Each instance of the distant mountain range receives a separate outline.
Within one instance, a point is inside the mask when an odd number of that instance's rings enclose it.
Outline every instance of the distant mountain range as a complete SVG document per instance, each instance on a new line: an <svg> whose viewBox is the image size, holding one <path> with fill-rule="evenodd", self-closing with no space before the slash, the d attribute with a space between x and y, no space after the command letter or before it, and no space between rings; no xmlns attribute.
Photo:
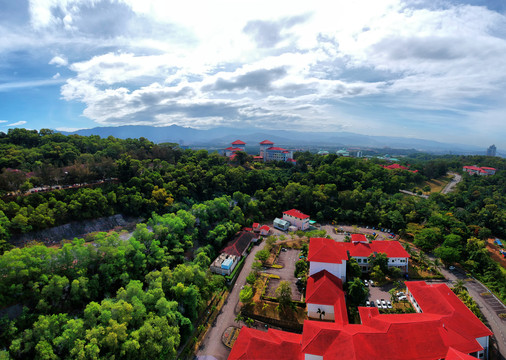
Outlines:
<svg viewBox="0 0 506 360"><path fill-rule="evenodd" d="M90 129L84 129L73 132L60 132L67 135L76 134L85 136L97 135L104 137L112 136L123 139L144 137L156 143L171 142L184 145L204 147L224 147L238 139L255 146L261 141L267 139L273 142L277 145L298 148L343 147L379 148L406 149L438 153L467 154L485 154L486 149L472 145L445 143L424 139L382 136L374 136L345 132L302 132L290 130L269 130L254 128L247 129L241 128L218 127L206 130L202 130L174 125L163 127L158 127L135 125L130 126L108 127L98 127Z"/></svg>

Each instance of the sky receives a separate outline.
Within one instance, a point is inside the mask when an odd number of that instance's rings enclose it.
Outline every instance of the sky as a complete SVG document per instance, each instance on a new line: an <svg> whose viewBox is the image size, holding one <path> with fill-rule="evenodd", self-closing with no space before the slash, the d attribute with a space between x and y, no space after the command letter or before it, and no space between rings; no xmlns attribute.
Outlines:
<svg viewBox="0 0 506 360"><path fill-rule="evenodd" d="M492 144L506 150L506 0L411 0L253 1L82 0L0 0L0 132L13 128L72 130L100 126L141 125L166 126L171 124L203 129L220 126L309 131L343 131L369 135L383 135L419 138L487 147Z"/></svg>

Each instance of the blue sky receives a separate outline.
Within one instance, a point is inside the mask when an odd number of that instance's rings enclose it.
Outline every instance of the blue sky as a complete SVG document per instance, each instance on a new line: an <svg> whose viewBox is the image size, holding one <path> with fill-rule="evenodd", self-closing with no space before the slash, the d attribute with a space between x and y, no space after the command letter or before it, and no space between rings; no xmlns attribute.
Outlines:
<svg viewBox="0 0 506 360"><path fill-rule="evenodd" d="M0 0L0 132L13 127L67 129L139 124L160 126L174 124L199 128L222 126L284 129L344 131L373 135L390 135L478 145L485 148L494 143L501 149L506 147L506 2L478 0L459 1L419 0L250 1L197 1L171 2L160 0Z"/></svg>

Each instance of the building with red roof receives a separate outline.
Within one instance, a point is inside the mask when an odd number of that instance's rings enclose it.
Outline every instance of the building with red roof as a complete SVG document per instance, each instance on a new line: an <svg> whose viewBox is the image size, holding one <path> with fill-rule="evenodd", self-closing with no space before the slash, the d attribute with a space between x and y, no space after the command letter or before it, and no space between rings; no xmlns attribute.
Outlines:
<svg viewBox="0 0 506 360"><path fill-rule="evenodd" d="M289 150L279 147L275 147L273 141L265 140L259 143L260 147L260 154L259 156L264 162L269 161L278 161L293 162L293 151Z"/></svg>
<svg viewBox="0 0 506 360"><path fill-rule="evenodd" d="M266 332L243 328L228 359L295 359L316 360L367 360L376 359L405 360L430 360L443 359L450 360L484 358L488 357L488 340L491 332L460 300L445 284L429 284L419 281L406 283L409 297L418 312L413 314L380 314L377 307L359 307L361 324L352 324L348 322L342 289L342 280L328 269L322 269L315 273L311 270L314 263L334 265L340 262L345 264L347 253L343 254L344 247L331 245L334 241L330 239L312 238L309 246L310 276L307 283L306 300L308 307L308 316L326 321L305 320L302 335L270 330ZM401 255L400 249L385 247L392 254ZM363 251L364 242L356 242L357 251ZM332 323L327 315L332 313L335 316Z"/></svg>
<svg viewBox="0 0 506 360"><path fill-rule="evenodd" d="M337 243L334 240L325 238L311 238L310 241L308 255L308 261L310 262L309 275L313 275L325 270L341 280L342 282L346 282L346 261L349 259L345 248L341 246L336 246Z"/></svg>
<svg viewBox="0 0 506 360"><path fill-rule="evenodd" d="M230 145L233 145L225 149L225 156L230 157L231 157L238 151L245 151L245 147L246 143L240 140L236 140Z"/></svg>
<svg viewBox="0 0 506 360"><path fill-rule="evenodd" d="M310 318L324 320L330 320L341 323L348 323L347 313L344 293L341 279L324 270L308 277L306 289L306 300L308 316Z"/></svg>
<svg viewBox="0 0 506 360"><path fill-rule="evenodd" d="M264 226L260 227L259 232L260 230L260 235L264 236L268 236L270 231L270 227L266 225L262 225Z"/></svg>
<svg viewBox="0 0 506 360"><path fill-rule="evenodd" d="M435 314L439 315L447 328L452 329L469 339L474 339L484 350L483 355L487 356L488 342L489 337L492 333L445 284L427 284L421 281L415 281L411 282L406 282L408 299L409 298L417 312ZM479 356L481 350L476 350ZM473 351L463 351L470 354Z"/></svg>
<svg viewBox="0 0 506 360"><path fill-rule="evenodd" d="M305 230L309 228L309 226L310 216L303 213L298 210L294 209L293 209L283 212L283 220L290 222L291 226L296 226L298 230Z"/></svg>
<svg viewBox="0 0 506 360"><path fill-rule="evenodd" d="M272 329L270 329L266 332L248 328L243 326L228 358L236 360L256 360L265 359L288 360L304 360L304 355L301 350L301 335Z"/></svg>
<svg viewBox="0 0 506 360"><path fill-rule="evenodd" d="M495 175L496 169L491 167L478 167L476 165L472 166L464 166L462 171L466 172L471 175L477 174L482 176L491 175Z"/></svg>
<svg viewBox="0 0 506 360"><path fill-rule="evenodd" d="M398 241L392 240L383 240L381 241L373 241L370 243L359 242L343 243L337 243L345 247L350 257L354 258L360 266L363 272L369 272L370 270L368 259L370 255L381 253L385 254L388 258L388 267L399 267L403 273L407 273L408 269L408 263L410 256L404 248Z"/></svg>
<svg viewBox="0 0 506 360"><path fill-rule="evenodd" d="M360 242L367 243L369 242L364 234L352 234L351 237L351 242L354 243Z"/></svg>

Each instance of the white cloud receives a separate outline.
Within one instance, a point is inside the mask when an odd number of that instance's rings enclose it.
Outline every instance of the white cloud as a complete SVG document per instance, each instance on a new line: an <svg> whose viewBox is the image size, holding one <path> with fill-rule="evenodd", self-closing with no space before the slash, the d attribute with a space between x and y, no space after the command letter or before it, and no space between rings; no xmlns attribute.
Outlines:
<svg viewBox="0 0 506 360"><path fill-rule="evenodd" d="M55 73L57 74L53 75L52 79L57 79L61 77L61 74L59 73Z"/></svg>
<svg viewBox="0 0 506 360"><path fill-rule="evenodd" d="M59 67L68 65L68 61L65 57L59 56L54 56L49 62L50 65L55 65Z"/></svg>
<svg viewBox="0 0 506 360"><path fill-rule="evenodd" d="M4 92L24 88L33 88L45 86L49 86L63 83L66 80L55 78L51 78L53 79L48 79L28 81L10 82L0 84L0 92Z"/></svg>
<svg viewBox="0 0 506 360"><path fill-rule="evenodd" d="M503 109L494 111L506 95L506 69L503 64L506 53L506 15L483 7L439 2L416 3L399 0L311 1L274 2L265 0L238 2L218 0L212 2L192 0L176 3L156 0L29 0L30 28L1 29L7 33L0 41L0 50L14 51L17 47L52 51L50 65L67 67L76 74L61 87L62 99L82 102L85 106L84 115L101 124L153 123L158 124L182 123L196 127L254 121L256 125L282 126L287 123L347 128L351 131L373 129L396 130L401 119L391 120L366 107L388 109L406 117L407 134L417 133L414 126L445 124L463 116L468 129L478 128L477 121L485 112L490 119L500 118ZM0 91L37 84L28 82L8 82L0 85ZM506 125L493 121L499 132L506 132ZM414 120L409 119L416 112L425 112ZM70 65L67 59L77 59ZM57 73L53 81L61 80Z"/></svg>
<svg viewBox="0 0 506 360"><path fill-rule="evenodd" d="M26 121L20 121L6 125L3 126L7 127L14 127L23 125L27 123Z"/></svg>

